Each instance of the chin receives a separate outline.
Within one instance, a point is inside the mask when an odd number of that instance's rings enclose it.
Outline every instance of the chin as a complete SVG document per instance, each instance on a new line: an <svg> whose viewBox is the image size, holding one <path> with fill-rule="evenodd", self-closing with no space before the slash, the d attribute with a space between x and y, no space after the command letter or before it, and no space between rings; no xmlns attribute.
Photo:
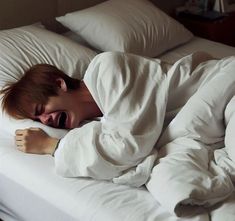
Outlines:
<svg viewBox="0 0 235 221"><path fill-rule="evenodd" d="M69 128L70 129L78 128L80 126L80 122L76 123L78 122L71 122L71 124Z"/></svg>

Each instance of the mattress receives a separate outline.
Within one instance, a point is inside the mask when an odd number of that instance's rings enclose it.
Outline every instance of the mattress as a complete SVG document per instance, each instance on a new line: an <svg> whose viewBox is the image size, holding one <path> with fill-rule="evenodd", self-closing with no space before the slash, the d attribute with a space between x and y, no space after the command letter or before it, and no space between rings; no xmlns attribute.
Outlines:
<svg viewBox="0 0 235 221"><path fill-rule="evenodd" d="M6 221L54 221L52 220L61 221L104 221L108 220L117 221L177 221L181 220L198 221L221 220L222 214L229 214L232 210L235 197L230 197L226 203L219 210L207 211L204 213L193 217L179 218L168 213L151 195L144 187L140 188L132 188L128 186L118 185L108 182L97 181L87 178L62 178L55 174L54 167L54 161L51 156L47 156L28 154L24 154L16 149L14 143L6 134L2 133L0 137L1 142L0 149L0 218ZM200 38L194 37L191 41L164 54L159 57L164 61L171 64L180 58L195 51L201 50L206 51L218 58L231 55L235 55L235 48L230 47L222 44L213 42Z"/></svg>
<svg viewBox="0 0 235 221"><path fill-rule="evenodd" d="M168 63L172 64L184 56L185 56L194 52L199 51L204 51L210 54L214 57L217 58L221 58L229 56L235 55L235 48L221 43L212 41L202 38L195 36L194 36L191 41L183 45L177 47L172 50L166 52L159 56L160 59Z"/></svg>

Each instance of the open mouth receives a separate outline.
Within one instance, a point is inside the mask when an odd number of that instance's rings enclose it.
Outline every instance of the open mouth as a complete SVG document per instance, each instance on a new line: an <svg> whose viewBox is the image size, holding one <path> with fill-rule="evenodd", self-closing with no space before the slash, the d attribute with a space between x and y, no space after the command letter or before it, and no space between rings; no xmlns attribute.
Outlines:
<svg viewBox="0 0 235 221"><path fill-rule="evenodd" d="M67 114L64 112L62 112L59 118L59 120L58 127L63 129L67 127L66 126Z"/></svg>

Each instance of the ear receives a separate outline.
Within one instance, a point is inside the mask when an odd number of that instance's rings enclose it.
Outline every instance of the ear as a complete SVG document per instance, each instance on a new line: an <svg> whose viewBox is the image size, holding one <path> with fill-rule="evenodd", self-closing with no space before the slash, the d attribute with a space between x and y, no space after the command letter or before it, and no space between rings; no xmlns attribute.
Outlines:
<svg viewBox="0 0 235 221"><path fill-rule="evenodd" d="M57 78L56 81L57 84L59 88L60 88L64 91L66 92L67 90L67 86L65 81L61 78Z"/></svg>

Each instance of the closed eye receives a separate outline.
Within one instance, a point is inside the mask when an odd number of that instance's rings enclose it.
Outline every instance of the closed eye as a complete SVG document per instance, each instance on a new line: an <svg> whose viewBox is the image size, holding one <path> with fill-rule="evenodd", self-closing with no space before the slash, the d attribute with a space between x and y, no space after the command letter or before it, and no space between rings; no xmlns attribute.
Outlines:
<svg viewBox="0 0 235 221"><path fill-rule="evenodd" d="M42 114L44 110L44 106L41 104L37 105L36 104L35 111L35 116L38 116Z"/></svg>

